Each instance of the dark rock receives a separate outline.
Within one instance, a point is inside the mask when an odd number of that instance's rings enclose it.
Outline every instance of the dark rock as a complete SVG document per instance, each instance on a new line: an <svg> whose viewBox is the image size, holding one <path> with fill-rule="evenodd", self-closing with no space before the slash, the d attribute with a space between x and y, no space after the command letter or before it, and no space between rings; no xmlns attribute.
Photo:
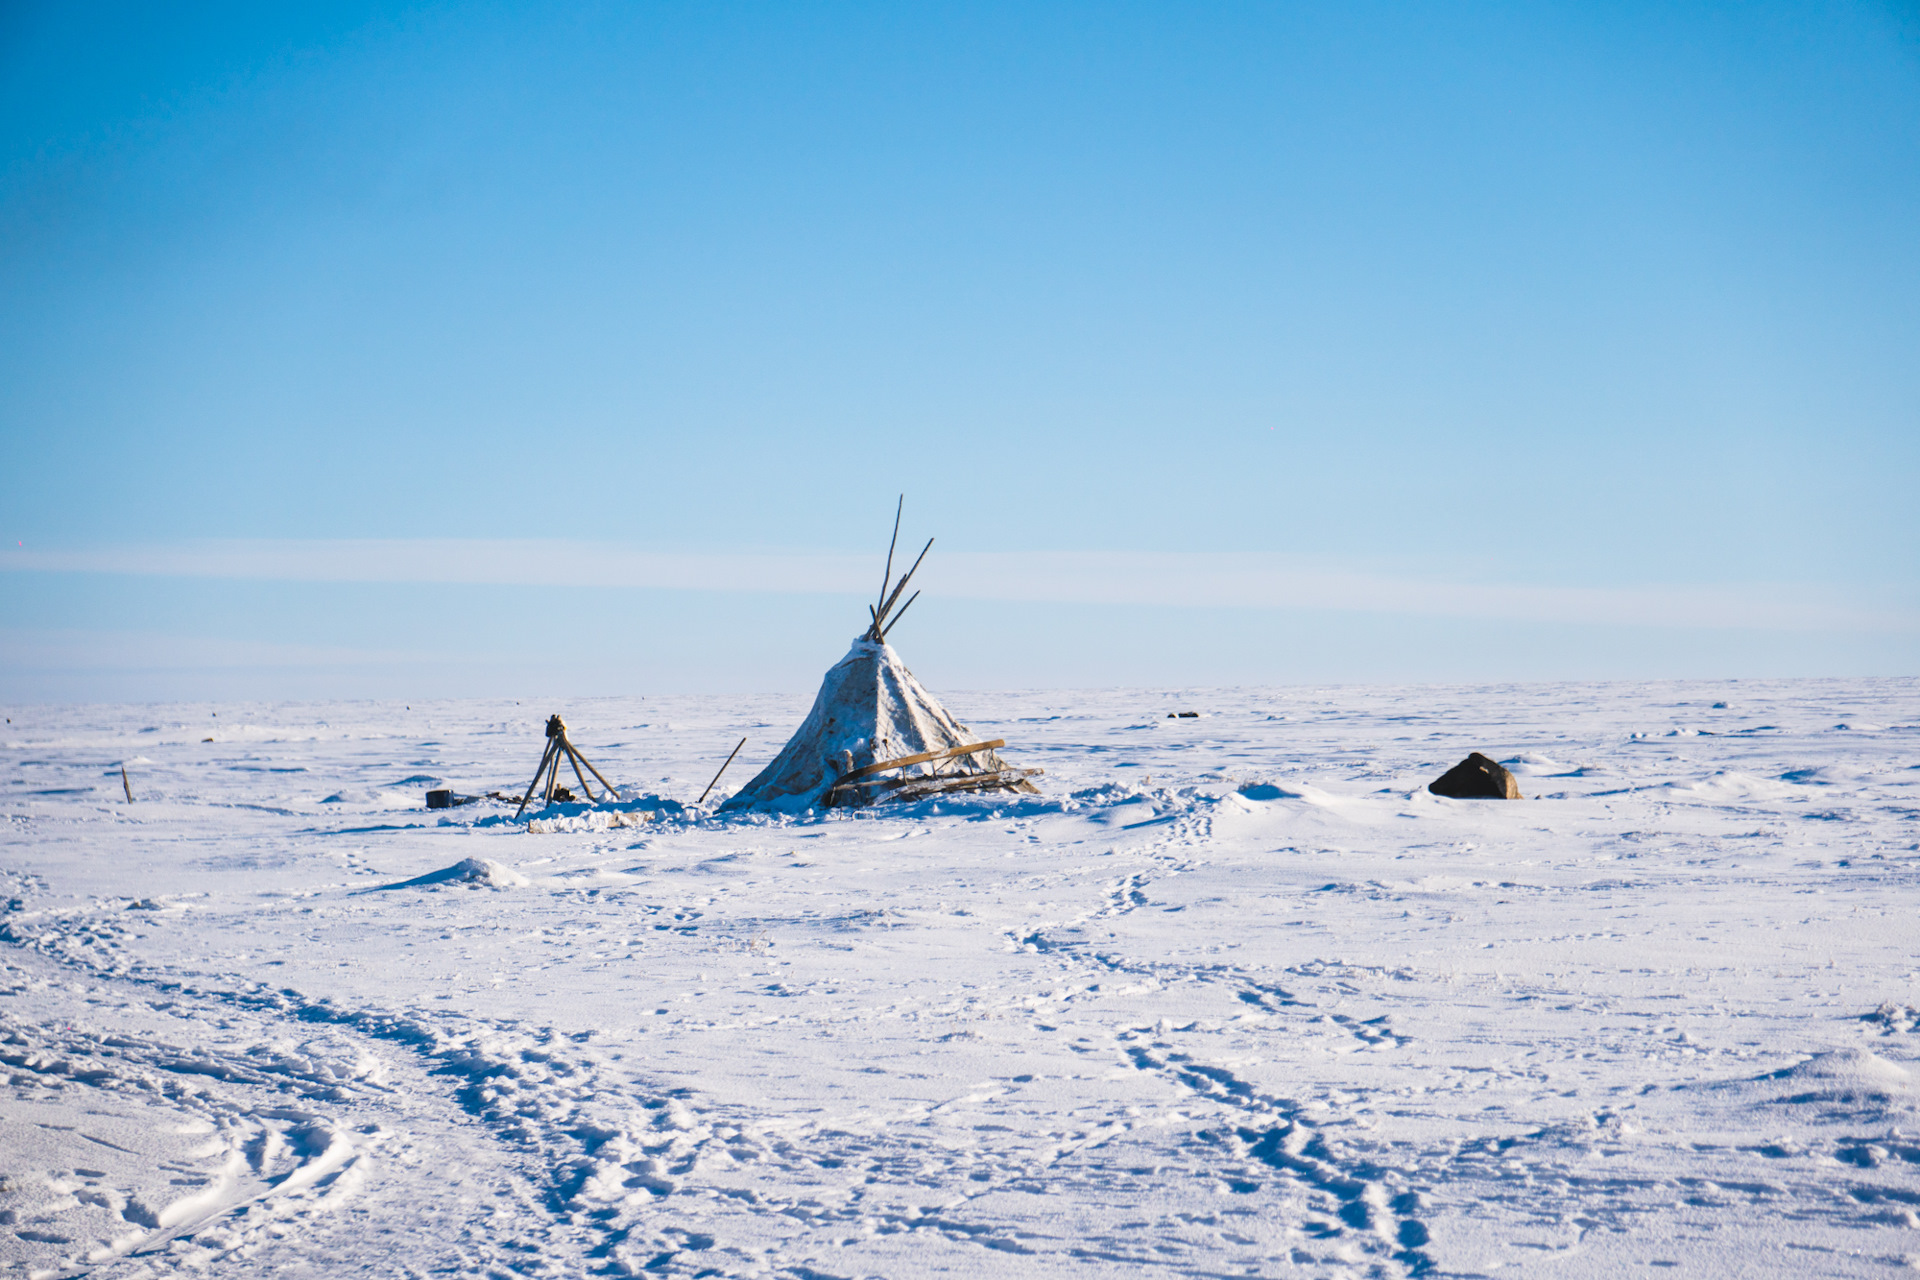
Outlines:
<svg viewBox="0 0 1920 1280"><path fill-rule="evenodd" d="M1428 790L1433 794L1460 799L1520 799L1521 795L1516 781L1510 773L1497 762L1478 752L1474 753L1430 784Z"/></svg>

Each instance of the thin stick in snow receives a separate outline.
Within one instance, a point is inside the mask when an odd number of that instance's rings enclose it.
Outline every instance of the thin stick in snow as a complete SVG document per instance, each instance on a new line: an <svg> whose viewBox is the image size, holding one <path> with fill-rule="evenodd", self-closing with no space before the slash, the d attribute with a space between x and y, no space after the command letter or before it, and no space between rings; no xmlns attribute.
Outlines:
<svg viewBox="0 0 1920 1280"><path fill-rule="evenodd" d="M705 800L740 749L744 747L747 738L743 737L727 758L696 802L696 806Z"/></svg>

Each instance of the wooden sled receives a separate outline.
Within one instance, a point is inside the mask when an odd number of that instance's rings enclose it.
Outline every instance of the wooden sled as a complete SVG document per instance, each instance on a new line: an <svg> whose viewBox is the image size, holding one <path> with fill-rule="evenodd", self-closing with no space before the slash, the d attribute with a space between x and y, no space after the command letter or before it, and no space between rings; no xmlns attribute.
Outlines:
<svg viewBox="0 0 1920 1280"><path fill-rule="evenodd" d="M1044 769L1003 769L943 774L937 765L931 773L884 776L893 771L936 762L958 761L979 752L995 750L1005 745L1003 738L989 741L911 755L856 768L841 776L827 792L823 801L824 807L854 806L919 799L934 795L995 790L1038 793L1028 778L1044 774Z"/></svg>

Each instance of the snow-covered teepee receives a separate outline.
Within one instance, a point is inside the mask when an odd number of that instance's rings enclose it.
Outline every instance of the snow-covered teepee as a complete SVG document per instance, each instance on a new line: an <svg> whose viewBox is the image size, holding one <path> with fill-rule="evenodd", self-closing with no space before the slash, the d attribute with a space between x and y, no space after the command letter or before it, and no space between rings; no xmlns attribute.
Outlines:
<svg viewBox="0 0 1920 1280"><path fill-rule="evenodd" d="M899 596L925 556L926 548L896 587L891 583L892 546L878 606L870 608L871 624L826 676L809 715L777 757L720 808L790 811L908 799L961 791L1037 791L1028 778L1043 771L1011 768L996 754L1002 740L984 741L955 720L917 680L885 638L917 593L895 611Z"/></svg>

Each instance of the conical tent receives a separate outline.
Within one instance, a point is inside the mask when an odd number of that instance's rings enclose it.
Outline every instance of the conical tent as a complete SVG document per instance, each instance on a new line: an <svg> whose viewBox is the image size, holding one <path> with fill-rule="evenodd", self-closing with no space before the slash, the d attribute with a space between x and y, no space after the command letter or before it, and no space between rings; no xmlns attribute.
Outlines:
<svg viewBox="0 0 1920 1280"><path fill-rule="evenodd" d="M1039 771L1010 769L990 745L972 753L952 754L954 749L982 742L959 722L919 683L890 645L864 636L854 642L846 656L827 673L809 715L778 756L721 807L725 810L756 809L798 811L830 804L859 804L954 791L1003 790L1036 791L1026 777ZM932 753L936 758L901 764L884 778L874 766ZM835 786L865 770L866 776Z"/></svg>
<svg viewBox="0 0 1920 1280"><path fill-rule="evenodd" d="M870 625L840 662L828 671L808 717L773 762L721 806L722 810L761 809L797 811L819 806L858 805L961 791L1037 791L1027 779L1044 771L1009 768L994 751L1002 741L983 742L955 720L912 675L885 638L920 593L899 604L900 597L933 543L932 538L896 586L891 576L900 515L899 509L878 603L869 607Z"/></svg>

